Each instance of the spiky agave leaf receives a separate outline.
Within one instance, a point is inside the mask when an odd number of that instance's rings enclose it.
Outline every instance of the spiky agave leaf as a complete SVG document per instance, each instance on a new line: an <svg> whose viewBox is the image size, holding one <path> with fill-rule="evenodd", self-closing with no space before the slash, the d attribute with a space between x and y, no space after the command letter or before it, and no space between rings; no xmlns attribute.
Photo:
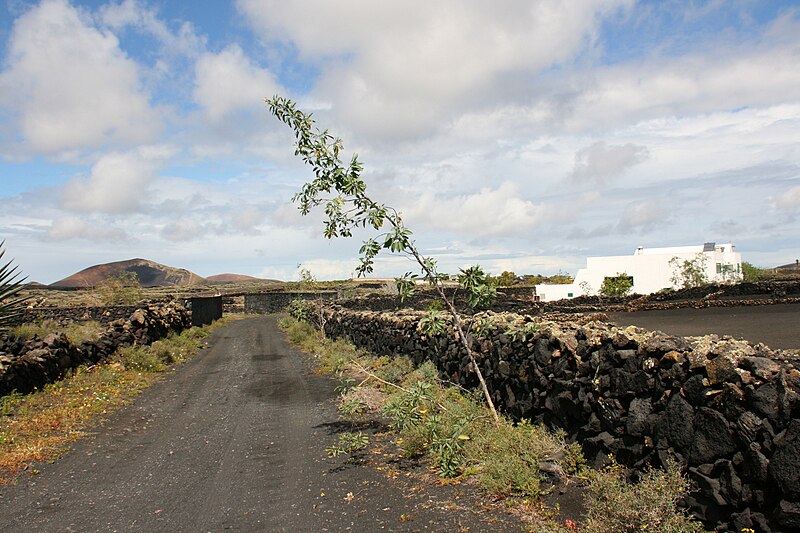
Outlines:
<svg viewBox="0 0 800 533"><path fill-rule="evenodd" d="M18 266L12 266L13 259L2 265L2 259L5 253L4 247L5 241L0 242L0 243L0 276L0 330L4 329L11 323L12 319L19 315L24 308L24 302L29 298L15 296L24 288L23 283L28 277L20 278L21 273Z"/></svg>

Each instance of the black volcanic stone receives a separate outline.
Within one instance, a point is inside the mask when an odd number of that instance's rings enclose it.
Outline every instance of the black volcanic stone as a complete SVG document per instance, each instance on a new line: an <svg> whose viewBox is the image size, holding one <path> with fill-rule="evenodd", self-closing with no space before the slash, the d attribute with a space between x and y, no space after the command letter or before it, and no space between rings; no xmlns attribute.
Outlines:
<svg viewBox="0 0 800 533"><path fill-rule="evenodd" d="M538 338L535 343L534 356L535 362L540 366L545 366L550 360L552 354L552 350L550 349L549 340L546 338Z"/></svg>
<svg viewBox="0 0 800 533"><path fill-rule="evenodd" d="M737 474L731 462L727 460L720 460L715 465L715 470L719 479L721 487L721 494L728 504L735 507L739 504L742 494L742 489L743 485L741 480Z"/></svg>
<svg viewBox="0 0 800 533"><path fill-rule="evenodd" d="M760 446L756 443L752 443L750 449L745 452L745 460L742 465L742 474L747 480L759 483L763 483L767 480L769 461L760 450Z"/></svg>
<svg viewBox="0 0 800 533"><path fill-rule="evenodd" d="M740 364L741 367L762 379L768 380L779 373L780 369L780 365L775 361L769 358L753 356L743 358Z"/></svg>
<svg viewBox="0 0 800 533"><path fill-rule="evenodd" d="M753 408L760 416L774 420L778 418L779 410L779 391L776 383L773 382L764 384L757 388L752 397L751 404Z"/></svg>
<svg viewBox="0 0 800 533"><path fill-rule="evenodd" d="M652 405L651 398L635 398L629 406L626 425L626 432L633 436L642 436L650 434L651 430L649 426L649 417L652 411Z"/></svg>
<svg viewBox="0 0 800 533"><path fill-rule="evenodd" d="M688 449L692 444L694 433L694 411L691 405L682 397L678 394L674 394L671 398L658 425L656 433L659 439L666 439L670 444L683 449Z"/></svg>
<svg viewBox="0 0 800 533"><path fill-rule="evenodd" d="M739 513L735 513L731 515L731 523L736 531L740 531L745 528L750 528L751 530L753 526L752 515L750 508L746 508L745 510Z"/></svg>
<svg viewBox="0 0 800 533"><path fill-rule="evenodd" d="M784 500L782 500L779 504L775 514L775 520L778 526L783 527L782 531L800 531L800 502L795 502Z"/></svg>
<svg viewBox="0 0 800 533"><path fill-rule="evenodd" d="M736 449L732 431L725 417L717 411L706 407L702 407L697 410L694 419L694 436L689 453L689 459L691 464L707 463L727 455L734 453Z"/></svg>
<svg viewBox="0 0 800 533"><path fill-rule="evenodd" d="M704 394L710 389L703 384L704 377L698 374L690 377L683 385L683 390L686 398L691 404L699 407L705 404L706 395Z"/></svg>
<svg viewBox="0 0 800 533"><path fill-rule="evenodd" d="M685 338L663 335L657 335L645 341L641 346L643 350L649 354L654 355L658 354L662 355L671 351L684 352L690 351L692 350L691 346Z"/></svg>
<svg viewBox="0 0 800 533"><path fill-rule="evenodd" d="M785 494L800 498L800 420L795 419L791 421L784 435L775 441L775 450L769 465L769 476L777 482Z"/></svg>

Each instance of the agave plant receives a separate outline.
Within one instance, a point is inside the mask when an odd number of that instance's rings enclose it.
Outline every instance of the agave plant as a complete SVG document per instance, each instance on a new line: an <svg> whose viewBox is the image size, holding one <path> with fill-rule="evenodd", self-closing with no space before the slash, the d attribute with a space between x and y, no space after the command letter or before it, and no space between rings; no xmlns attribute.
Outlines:
<svg viewBox="0 0 800 533"><path fill-rule="evenodd" d="M21 273L18 270L18 266L12 266L13 259L2 265L2 259L5 253L3 248L5 241L1 241L0 246L0 275L0 330L4 329L11 323L12 319L19 315L22 311L27 298L16 296L23 288L22 284L28 277L20 278Z"/></svg>

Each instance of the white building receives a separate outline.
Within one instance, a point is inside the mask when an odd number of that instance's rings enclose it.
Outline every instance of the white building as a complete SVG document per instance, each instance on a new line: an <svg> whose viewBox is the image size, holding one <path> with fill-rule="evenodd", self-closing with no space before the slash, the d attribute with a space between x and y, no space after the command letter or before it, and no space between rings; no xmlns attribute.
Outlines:
<svg viewBox="0 0 800 533"><path fill-rule="evenodd" d="M544 284L536 285L536 293L540 301L551 301L585 295L597 295L605 278L618 276L624 274L633 278L633 286L630 293L643 294L650 294L666 288L676 288L673 281L676 271L675 262L669 263L676 257L679 262L688 261L696 261L704 270L706 279L713 283L728 283L742 280L741 254L734 251L734 246L730 243L722 244L708 243L701 245L658 248L650 248L638 247L632 256L588 257L586 269L579 269L572 284Z"/></svg>

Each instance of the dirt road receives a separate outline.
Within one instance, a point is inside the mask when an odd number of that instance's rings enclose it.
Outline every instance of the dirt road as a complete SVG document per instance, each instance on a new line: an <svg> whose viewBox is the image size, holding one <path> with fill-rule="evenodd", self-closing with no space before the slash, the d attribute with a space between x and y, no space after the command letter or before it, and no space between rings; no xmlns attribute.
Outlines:
<svg viewBox="0 0 800 533"><path fill-rule="evenodd" d="M695 309L691 308L667 310L642 311L627 313L609 313L609 319L623 326L632 325L680 336L693 336L710 334L727 335L748 340L752 342L762 342L775 349L800 349L800 304L783 304L763 306L748 306L725 308L707 308Z"/></svg>
<svg viewBox="0 0 800 533"><path fill-rule="evenodd" d="M211 346L114 416L91 437L78 442L73 450L52 465L36 465L42 474L21 479L16 486L0 488L0 531L28 532L101 531L191 532L220 531L458 531L465 526L476 532L496 529L471 512L446 511L446 506L426 491L391 481L375 468L351 466L342 459L327 459L323 450L336 439L335 382L308 372L307 357L288 347L272 316L238 321L216 331L210 339Z"/></svg>

